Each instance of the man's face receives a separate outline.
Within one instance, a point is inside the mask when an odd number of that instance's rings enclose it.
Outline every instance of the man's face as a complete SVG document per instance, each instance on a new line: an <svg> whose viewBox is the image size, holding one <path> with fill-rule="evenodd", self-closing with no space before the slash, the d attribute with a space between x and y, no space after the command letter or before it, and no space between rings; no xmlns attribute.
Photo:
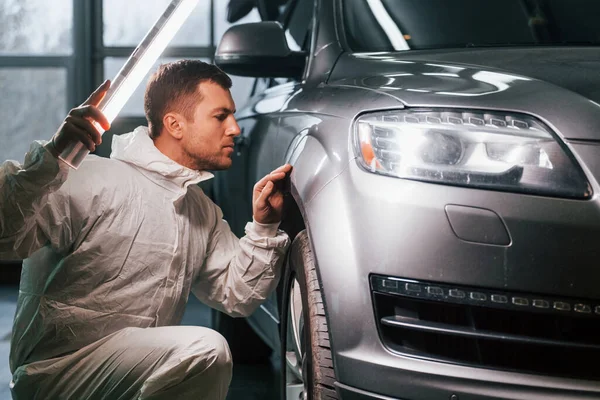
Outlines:
<svg viewBox="0 0 600 400"><path fill-rule="evenodd" d="M229 90L225 89L213 82L207 81L199 84L199 89L202 94L202 99L195 107L192 114L193 119L186 121L181 144L186 157L195 170L220 170L229 168L232 163L231 157L234 150L234 138L240 134L240 129L234 116L235 106Z"/></svg>

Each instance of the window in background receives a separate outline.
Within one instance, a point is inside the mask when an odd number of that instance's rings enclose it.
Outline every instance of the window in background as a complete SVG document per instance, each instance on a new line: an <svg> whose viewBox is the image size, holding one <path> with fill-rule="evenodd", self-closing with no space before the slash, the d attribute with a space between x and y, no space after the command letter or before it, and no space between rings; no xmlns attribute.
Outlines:
<svg viewBox="0 0 600 400"><path fill-rule="evenodd" d="M40 139L49 139L64 118L66 109L67 77L66 70L59 68L0 68L0 119L3 125L0 135L2 143L0 147L0 162L9 159L23 162L25 154L28 150L32 141Z"/></svg>
<svg viewBox="0 0 600 400"><path fill-rule="evenodd" d="M177 48L168 52L169 57L163 58L161 62L156 64L121 112L118 118L138 118L137 123L141 123L144 116L143 109L143 95L148 78L156 69L160 63L174 61L181 59L200 58L206 62L212 62L207 58L201 58L208 52L212 58L213 53L225 31L233 24L227 23L227 7L228 1L220 0L214 0L214 43L211 43L211 0L201 0L192 14L181 28L169 46ZM103 33L104 49L107 53L118 47L135 47L168 5L171 0L158 0L150 3L145 0L132 0L125 2L118 0L103 0ZM247 101L250 96L255 79L243 77L231 76L233 83L231 91L237 108L241 109ZM106 56L103 61L103 79L112 79L126 60L125 54L121 57ZM254 9L251 13L236 23L259 22L260 18L258 11ZM122 20L128 20L129 24L123 24Z"/></svg>
<svg viewBox="0 0 600 400"><path fill-rule="evenodd" d="M18 54L61 55L72 54L72 30L73 0L1 0L0 5L0 54Z"/></svg>
<svg viewBox="0 0 600 400"><path fill-rule="evenodd" d="M104 33L103 31L104 46L136 46L164 11L171 0L155 0L151 2L145 0L103 0ZM200 0L194 11L170 43L170 46L190 46L194 47L205 46L209 48L211 39L210 33L211 27L211 18L210 0ZM219 4L227 1L219 0Z"/></svg>
<svg viewBox="0 0 600 400"><path fill-rule="evenodd" d="M0 131L0 162L10 159L22 162L33 140L48 140L56 130L66 113L69 94L70 64L73 59L73 0L1 0L0 5L0 94L0 119L3 125Z"/></svg>
<svg viewBox="0 0 600 400"><path fill-rule="evenodd" d="M129 100L125 105L119 115L121 118L126 117L135 117L144 116L144 95L147 81L150 77L158 68L161 64L176 61L180 58L160 58L155 64L140 84ZM112 79L123 65L126 61L126 58L122 58L106 57L104 63L104 67L105 79ZM201 59L205 62L211 62L207 59Z"/></svg>

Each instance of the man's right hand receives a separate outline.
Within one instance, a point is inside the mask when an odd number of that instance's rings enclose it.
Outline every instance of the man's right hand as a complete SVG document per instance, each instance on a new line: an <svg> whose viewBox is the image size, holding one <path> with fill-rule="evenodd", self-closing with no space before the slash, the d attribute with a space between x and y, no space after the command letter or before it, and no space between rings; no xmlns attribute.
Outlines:
<svg viewBox="0 0 600 400"><path fill-rule="evenodd" d="M54 147L58 154L62 153L69 143L76 141L82 142L90 151L94 151L97 145L99 145L102 141L101 135L91 122L97 122L105 130L110 129L110 124L104 115L97 107L99 103L105 95L110 86L110 81L107 80L93 92L83 104L71 110L53 137L52 140Z"/></svg>

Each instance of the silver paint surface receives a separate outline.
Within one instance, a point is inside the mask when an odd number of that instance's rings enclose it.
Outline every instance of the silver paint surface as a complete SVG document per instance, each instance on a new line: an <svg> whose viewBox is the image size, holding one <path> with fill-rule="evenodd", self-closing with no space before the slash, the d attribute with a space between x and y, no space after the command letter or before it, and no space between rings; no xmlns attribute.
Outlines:
<svg viewBox="0 0 600 400"><path fill-rule="evenodd" d="M599 298L600 220L600 105L599 48L471 49L368 54L352 54L345 50L334 27L336 1L319 1L318 24L303 82L289 83L257 95L238 116L241 124L253 125L247 164L241 165L239 178L253 183L263 174L288 161L295 166L291 176L292 194L301 211L311 240L325 300L337 380L343 385L386 396L410 399L448 398L457 391L463 399L584 399L600 397L600 383L596 382L506 372L429 361L395 354L383 346L378 335L369 285L370 273L452 284L594 299ZM364 112L408 107L501 110L529 114L546 123L580 163L595 193L591 200L573 200L464 188L398 179L365 172L357 165L351 131L353 119ZM508 230L512 242L506 247L462 241L452 232L444 210L449 204L487 209L497 214ZM252 320L257 330L277 329ZM581 70L597 72L582 78ZM231 196L249 195L232 191Z"/></svg>

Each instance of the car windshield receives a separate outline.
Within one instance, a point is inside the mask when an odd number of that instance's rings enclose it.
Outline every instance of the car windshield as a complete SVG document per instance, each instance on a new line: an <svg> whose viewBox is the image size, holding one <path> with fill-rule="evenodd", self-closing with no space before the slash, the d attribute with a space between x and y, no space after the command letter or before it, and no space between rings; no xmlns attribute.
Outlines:
<svg viewBox="0 0 600 400"><path fill-rule="evenodd" d="M600 0L343 0L344 29L351 49L357 52L370 52L448 48L499 46L563 45L598 45L600 41Z"/></svg>

